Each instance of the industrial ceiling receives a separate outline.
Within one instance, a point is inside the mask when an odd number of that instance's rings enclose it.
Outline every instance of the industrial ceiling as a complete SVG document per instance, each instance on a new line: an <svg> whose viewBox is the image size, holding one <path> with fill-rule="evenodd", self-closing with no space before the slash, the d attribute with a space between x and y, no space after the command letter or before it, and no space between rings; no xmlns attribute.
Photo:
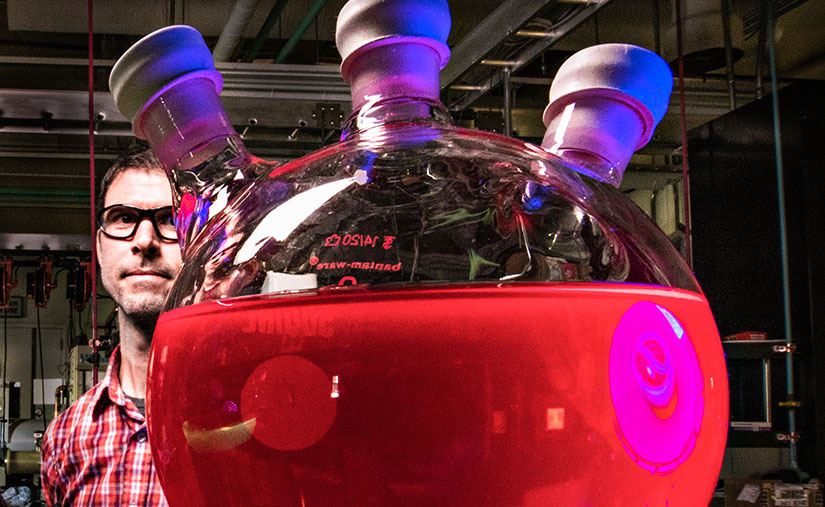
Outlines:
<svg viewBox="0 0 825 507"><path fill-rule="evenodd" d="M231 119L252 152L265 158L287 160L309 152L337 139L341 123L350 111L349 89L338 73L339 58L334 43L335 20L344 0L110 0L93 2L93 116L96 169L98 178L114 155L133 142L129 124L116 109L106 83L114 61L141 36L168 24L189 24L202 32L226 81L222 97ZM5 238L0 250L12 248L20 234L89 234L89 104L88 11L91 0L0 0L0 238ZM512 134L534 142L544 133L540 118L554 74L563 61L575 51L597 43L614 42L631 43L659 52L669 61L677 59L673 0L449 0L454 23L449 41L453 57L442 73L442 98L461 125L502 132L509 125ZM818 0L681 0L683 39L687 75L684 81L687 128L695 127L768 93L770 66L760 7L768 4L775 14L775 68L779 87L799 79L825 79L825 38L820 35L825 19L825 2ZM653 187L680 177L681 118L678 78L669 109L652 142L633 159L625 181L631 187ZM731 67L725 67L724 19L729 24ZM509 84L511 102L505 107L502 81Z"/></svg>

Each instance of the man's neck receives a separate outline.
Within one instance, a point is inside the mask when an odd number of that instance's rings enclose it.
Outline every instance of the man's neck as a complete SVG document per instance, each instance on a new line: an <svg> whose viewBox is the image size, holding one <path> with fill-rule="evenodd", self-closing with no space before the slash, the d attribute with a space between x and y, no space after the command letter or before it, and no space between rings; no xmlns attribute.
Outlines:
<svg viewBox="0 0 825 507"><path fill-rule="evenodd" d="M122 389L126 395L136 398L145 398L146 385L151 339L151 334L150 330L137 326L132 321L121 314L118 318L120 339L121 363L119 374L119 378Z"/></svg>

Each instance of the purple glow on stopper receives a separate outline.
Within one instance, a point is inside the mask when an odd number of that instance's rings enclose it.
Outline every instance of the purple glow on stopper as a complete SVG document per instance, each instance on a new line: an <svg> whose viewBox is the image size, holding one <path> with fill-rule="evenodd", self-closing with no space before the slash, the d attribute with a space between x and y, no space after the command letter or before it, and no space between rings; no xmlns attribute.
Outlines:
<svg viewBox="0 0 825 507"><path fill-rule="evenodd" d="M625 450L637 465L653 474L662 475L670 473L686 460L695 447L704 411L703 375L692 342L677 318L664 307L648 302L638 302L626 311L614 332L609 361L609 382L615 414L615 428Z"/></svg>
<svg viewBox="0 0 825 507"><path fill-rule="evenodd" d="M398 37L385 41L380 41L363 47L350 57L350 64L344 77L352 85L353 111L357 111L367 104L387 99L398 98L438 99L440 94L439 71L439 54L430 47L419 43L418 39Z"/></svg>

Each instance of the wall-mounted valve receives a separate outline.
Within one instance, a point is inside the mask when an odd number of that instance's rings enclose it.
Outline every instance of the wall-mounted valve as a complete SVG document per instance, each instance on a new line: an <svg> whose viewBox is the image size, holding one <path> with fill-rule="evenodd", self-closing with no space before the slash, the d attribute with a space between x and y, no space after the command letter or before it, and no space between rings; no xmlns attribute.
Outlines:
<svg viewBox="0 0 825 507"><path fill-rule="evenodd" d="M53 260L41 260L38 268L33 272L27 274L27 295L35 300L35 306L39 308L45 308L49 298L51 290L57 286L56 282L52 277Z"/></svg>
<svg viewBox="0 0 825 507"><path fill-rule="evenodd" d="M241 139L246 139L247 134L251 127L257 126L258 122L257 118L252 117L247 120L247 125L244 129L240 135Z"/></svg>
<svg viewBox="0 0 825 507"><path fill-rule="evenodd" d="M12 261L7 259L0 259L0 308L8 308L10 304L11 290L17 286L17 280L13 279Z"/></svg>
<svg viewBox="0 0 825 507"><path fill-rule="evenodd" d="M70 271L67 278L67 286L66 288L67 298L71 300L72 307L78 311L83 311L90 298L91 292L91 277L90 270L92 265L88 262L80 262L77 266Z"/></svg>

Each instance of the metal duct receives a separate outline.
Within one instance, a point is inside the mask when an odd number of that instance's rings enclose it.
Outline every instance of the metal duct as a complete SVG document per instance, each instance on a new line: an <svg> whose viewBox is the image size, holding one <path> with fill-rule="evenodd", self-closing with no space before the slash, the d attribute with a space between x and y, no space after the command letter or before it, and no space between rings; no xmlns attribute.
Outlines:
<svg viewBox="0 0 825 507"><path fill-rule="evenodd" d="M761 26L761 12L763 7L763 3L754 2L746 4L750 9L742 15L743 23L743 31L745 37L750 37L759 31ZM802 4L808 0L771 0L773 16L777 18Z"/></svg>
<svg viewBox="0 0 825 507"><path fill-rule="evenodd" d="M219 62L228 61L236 49L241 38L246 30L254 12L260 0L237 0L212 53L214 61Z"/></svg>

